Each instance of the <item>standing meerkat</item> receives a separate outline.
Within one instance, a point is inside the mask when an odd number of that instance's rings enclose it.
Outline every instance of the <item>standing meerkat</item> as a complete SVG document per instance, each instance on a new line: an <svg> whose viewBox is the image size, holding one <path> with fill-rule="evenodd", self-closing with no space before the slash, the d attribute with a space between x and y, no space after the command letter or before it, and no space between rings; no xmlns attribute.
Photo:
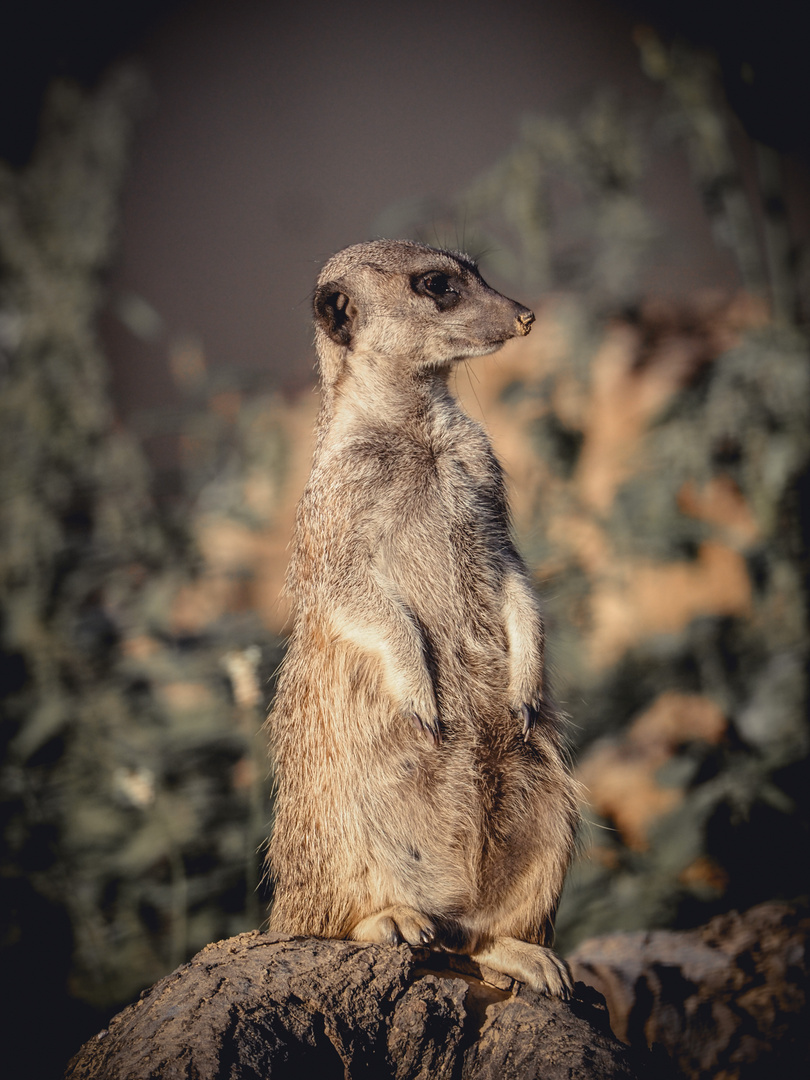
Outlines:
<svg viewBox="0 0 810 1080"><path fill-rule="evenodd" d="M502 470L483 429L463 411L448 387L449 372L460 360L495 352L510 338L528 335L534 314L488 287L469 257L409 242L383 240L349 247L328 261L318 280L313 306L323 395L312 472L299 506L288 583L296 616L269 724L277 781L275 825L267 856L275 893L269 928L279 932L431 947L459 952L550 995L568 997L572 987L567 965L547 947L578 820L576 788L562 754L558 715L545 694L543 625L526 569L512 542Z"/></svg>

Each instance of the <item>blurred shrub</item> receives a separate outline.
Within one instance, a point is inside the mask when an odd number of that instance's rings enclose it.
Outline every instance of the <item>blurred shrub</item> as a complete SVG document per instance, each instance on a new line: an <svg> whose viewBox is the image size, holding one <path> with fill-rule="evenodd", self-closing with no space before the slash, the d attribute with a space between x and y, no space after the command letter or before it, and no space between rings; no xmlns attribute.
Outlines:
<svg viewBox="0 0 810 1080"><path fill-rule="evenodd" d="M66 995L107 1012L210 940L258 925L265 914L257 889L268 814L266 755L260 734L278 642L253 615L224 612L221 619L189 635L173 622L172 606L179 589L194 582L200 558L189 533L167 528L152 501L149 472L136 441L116 422L108 395L106 362L99 349L95 325L103 293L100 276L110 259L132 125L145 93L137 72L119 69L92 97L67 84L55 84L46 107L38 151L28 169L18 175L0 165L0 380L0 677L2 681L2 889L4 970L11 995L11 1030L21 1039L48 1006L53 1060L73 1049L80 1038Z"/></svg>

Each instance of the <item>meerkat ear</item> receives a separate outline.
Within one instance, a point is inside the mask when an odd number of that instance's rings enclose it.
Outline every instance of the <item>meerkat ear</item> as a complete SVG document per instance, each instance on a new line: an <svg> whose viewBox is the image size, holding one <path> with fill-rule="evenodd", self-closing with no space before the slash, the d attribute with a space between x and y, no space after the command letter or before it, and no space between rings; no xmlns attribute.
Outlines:
<svg viewBox="0 0 810 1080"><path fill-rule="evenodd" d="M353 323L358 310L339 282L327 282L319 287L315 294L313 304L316 320L322 329L334 343L345 346L351 342Z"/></svg>

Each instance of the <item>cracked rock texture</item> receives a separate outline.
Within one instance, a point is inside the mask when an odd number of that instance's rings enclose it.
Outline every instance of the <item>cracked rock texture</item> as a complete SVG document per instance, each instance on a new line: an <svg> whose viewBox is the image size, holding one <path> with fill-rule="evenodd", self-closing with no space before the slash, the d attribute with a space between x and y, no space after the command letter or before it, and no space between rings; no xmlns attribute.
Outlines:
<svg viewBox="0 0 810 1080"><path fill-rule="evenodd" d="M115 1017L108 1028L87 1042L68 1066L68 1080L137 1080L160 1076L161 1080L256 1080L267 1077L344 1077L532 1079L629 1078L637 1076L632 1053L611 1034L603 1002L592 990L579 983L577 999L569 1003L547 999L497 975L498 986L482 982L480 969L463 959L424 951L334 940L289 937L250 932L207 947ZM448 959L465 971L447 969Z"/></svg>
<svg viewBox="0 0 810 1080"><path fill-rule="evenodd" d="M810 1076L810 1037L806 1018L810 984L810 915L806 909L780 903L766 903L742 913L730 912L695 930L676 932L664 930L608 935L583 942L569 958L575 978L582 979L605 996L613 1032L631 1046L648 1047L669 1057L683 1080L757 1080L768 1077L792 1080Z"/></svg>

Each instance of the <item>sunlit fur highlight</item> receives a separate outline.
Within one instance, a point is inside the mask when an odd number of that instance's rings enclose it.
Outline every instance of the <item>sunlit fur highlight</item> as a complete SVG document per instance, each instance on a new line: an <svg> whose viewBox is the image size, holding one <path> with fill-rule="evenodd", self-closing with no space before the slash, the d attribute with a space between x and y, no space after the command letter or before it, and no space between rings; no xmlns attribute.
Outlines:
<svg viewBox="0 0 810 1080"><path fill-rule="evenodd" d="M269 927L279 932L419 944L463 952L542 991L565 997L571 991L567 967L547 947L577 824L576 791L562 752L558 717L544 684L542 620L523 562L512 544L503 475L483 428L465 414L448 388L448 371L461 359L494 351L510 338L528 333L533 315L488 287L468 257L402 241L377 241L341 251L324 266L315 295L316 331L323 395L312 471L298 511L288 582L296 617L269 725L277 782L275 825L267 856L275 894ZM417 294L413 282L429 272L446 274L454 292L444 298Z"/></svg>

